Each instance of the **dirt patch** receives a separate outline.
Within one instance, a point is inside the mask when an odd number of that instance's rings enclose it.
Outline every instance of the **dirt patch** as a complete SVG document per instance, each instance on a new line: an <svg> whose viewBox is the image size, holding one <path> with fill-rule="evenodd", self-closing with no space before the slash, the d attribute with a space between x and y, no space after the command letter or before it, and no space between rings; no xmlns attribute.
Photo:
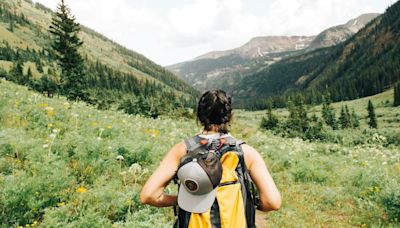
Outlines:
<svg viewBox="0 0 400 228"><path fill-rule="evenodd" d="M267 219L266 214L267 213L263 212L257 210L256 212L256 216L255 221L256 219L256 224L257 228L266 228L267 226Z"/></svg>

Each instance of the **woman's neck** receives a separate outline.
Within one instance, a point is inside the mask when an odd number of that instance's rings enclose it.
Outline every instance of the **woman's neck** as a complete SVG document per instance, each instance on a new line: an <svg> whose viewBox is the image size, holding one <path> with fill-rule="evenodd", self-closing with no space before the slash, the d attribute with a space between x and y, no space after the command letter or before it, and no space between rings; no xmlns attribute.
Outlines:
<svg viewBox="0 0 400 228"><path fill-rule="evenodd" d="M218 134L219 132L211 130L207 131L208 130L202 130L202 134L205 135Z"/></svg>

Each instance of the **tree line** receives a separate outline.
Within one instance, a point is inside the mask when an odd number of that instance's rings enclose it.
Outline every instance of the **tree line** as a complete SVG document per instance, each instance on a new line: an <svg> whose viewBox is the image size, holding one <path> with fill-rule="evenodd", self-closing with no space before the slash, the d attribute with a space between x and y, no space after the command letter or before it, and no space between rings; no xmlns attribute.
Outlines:
<svg viewBox="0 0 400 228"><path fill-rule="evenodd" d="M332 106L330 97L324 97L321 112L321 116L319 117L314 114L310 117L302 96L297 96L289 100L287 105L289 113L289 115L285 121L281 121L272 111L272 103L269 101L266 116L262 118L260 125L261 128L273 131L275 133L287 137L298 137L309 140L318 140L325 141L329 136L324 130L325 126L332 130L347 129L356 129L360 127L360 118L353 108L350 112L348 105L342 105L338 118L336 114L335 110ZM370 128L378 128L378 124L373 103L369 99L367 108L368 114L368 124Z"/></svg>

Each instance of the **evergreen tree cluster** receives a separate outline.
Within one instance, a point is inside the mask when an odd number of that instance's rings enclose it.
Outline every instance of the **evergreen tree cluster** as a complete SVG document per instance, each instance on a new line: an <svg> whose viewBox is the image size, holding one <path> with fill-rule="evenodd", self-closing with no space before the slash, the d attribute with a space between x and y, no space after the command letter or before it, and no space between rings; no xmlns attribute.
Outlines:
<svg viewBox="0 0 400 228"><path fill-rule="evenodd" d="M265 129L272 130L278 127L279 121L277 117L272 113L272 104L270 104L268 108L267 114L267 118L263 117L262 118L261 123L261 127Z"/></svg>
<svg viewBox="0 0 400 228"><path fill-rule="evenodd" d="M325 98L322 107L321 114L321 118L317 117L315 114L309 117L306 105L304 103L304 98L301 96L297 96L290 99L287 104L289 115L286 121L280 121L278 117L274 115L270 104L267 112L267 116L262 118L260 126L261 128L269 130L284 137L299 137L308 140L319 140L323 141L327 140L331 137L324 126L331 128L332 130L347 129L351 128L354 129L360 127L360 118L353 109L351 113L347 105L342 106L340 113L339 118L336 118L336 114L334 109L331 104L329 97ZM376 119L375 114L369 114L370 122L376 123ZM367 110L371 109L370 104Z"/></svg>
<svg viewBox="0 0 400 228"><path fill-rule="evenodd" d="M10 6L4 3L0 3L0 21L6 23L10 24L9 25L8 29L12 32L14 31L15 27L19 25L21 26L30 25L30 22L23 13L19 14Z"/></svg>

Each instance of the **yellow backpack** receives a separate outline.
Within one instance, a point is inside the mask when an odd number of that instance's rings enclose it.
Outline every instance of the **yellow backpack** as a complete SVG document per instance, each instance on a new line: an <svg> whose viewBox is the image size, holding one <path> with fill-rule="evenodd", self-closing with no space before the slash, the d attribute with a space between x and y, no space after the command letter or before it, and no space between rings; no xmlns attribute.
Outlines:
<svg viewBox="0 0 400 228"><path fill-rule="evenodd" d="M177 218L174 227L181 228L212 228L216 227L227 228L251 228L255 227L255 212L258 202L253 183L252 183L246 166L244 160L243 152L241 146L245 142L238 141L229 134L216 137L204 139L199 135L185 140L188 154L195 154L201 152L203 153L211 150L216 151L220 159L222 166L222 177L220 183L217 188L216 198L210 209L204 213L192 213L184 210L178 207L173 209ZM175 176L174 180L178 185L177 180Z"/></svg>

